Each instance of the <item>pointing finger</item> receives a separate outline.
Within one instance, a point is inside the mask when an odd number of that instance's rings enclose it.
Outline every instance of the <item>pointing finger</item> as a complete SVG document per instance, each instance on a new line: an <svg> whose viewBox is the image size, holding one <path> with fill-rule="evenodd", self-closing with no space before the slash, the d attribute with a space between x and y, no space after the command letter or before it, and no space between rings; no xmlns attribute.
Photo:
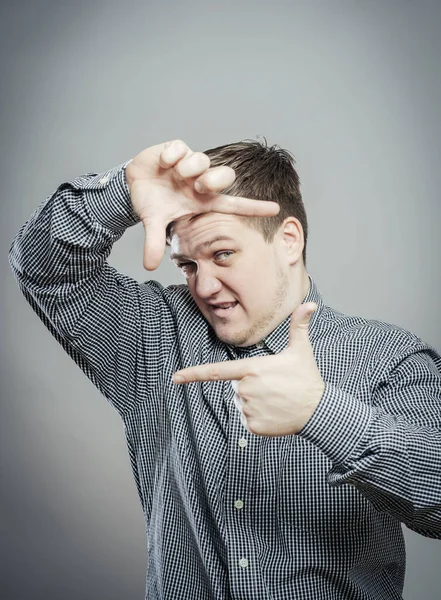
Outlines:
<svg viewBox="0 0 441 600"><path fill-rule="evenodd" d="M237 196L232 196L223 194L219 194L217 197L213 198L210 210L221 213L235 214L245 216L273 216L279 213L280 207L276 202L270 201L255 200Z"/></svg>
<svg viewBox="0 0 441 600"><path fill-rule="evenodd" d="M246 376L251 374L252 368L257 359L243 359L235 361L227 361L219 363L211 363L188 368L177 371L173 376L174 383L179 384L199 381L230 380L239 380Z"/></svg>

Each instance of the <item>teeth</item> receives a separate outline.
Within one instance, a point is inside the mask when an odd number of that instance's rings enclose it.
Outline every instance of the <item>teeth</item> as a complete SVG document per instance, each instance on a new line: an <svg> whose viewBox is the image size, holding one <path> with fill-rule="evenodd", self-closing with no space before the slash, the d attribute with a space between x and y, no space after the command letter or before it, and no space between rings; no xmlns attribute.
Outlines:
<svg viewBox="0 0 441 600"><path fill-rule="evenodd" d="M223 304L215 305L216 308L220 308L224 309L232 307L235 303L234 301L233 303Z"/></svg>

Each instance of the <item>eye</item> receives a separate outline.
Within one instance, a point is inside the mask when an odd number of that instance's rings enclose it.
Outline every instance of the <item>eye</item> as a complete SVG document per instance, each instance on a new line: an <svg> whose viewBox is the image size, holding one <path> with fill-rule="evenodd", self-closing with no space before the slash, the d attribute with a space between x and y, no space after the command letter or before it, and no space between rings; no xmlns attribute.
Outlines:
<svg viewBox="0 0 441 600"><path fill-rule="evenodd" d="M219 262L224 262L229 259L233 255L233 251L223 251L216 254L215 257Z"/></svg>
<svg viewBox="0 0 441 600"><path fill-rule="evenodd" d="M197 267L196 263L192 262L181 262L179 263L175 263L177 267L181 270L184 275L188 277L189 276L196 272L196 267Z"/></svg>

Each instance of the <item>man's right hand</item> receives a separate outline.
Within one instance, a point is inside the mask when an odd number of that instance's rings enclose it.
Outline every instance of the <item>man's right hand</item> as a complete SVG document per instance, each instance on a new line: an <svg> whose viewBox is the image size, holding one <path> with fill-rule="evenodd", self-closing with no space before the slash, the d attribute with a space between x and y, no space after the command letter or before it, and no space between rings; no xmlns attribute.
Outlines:
<svg viewBox="0 0 441 600"><path fill-rule="evenodd" d="M248 216L272 216L278 214L279 208L276 202L254 200L219 193L234 183L235 173L232 168L225 166L210 168L210 159L205 153L193 152L182 140L175 140L147 148L137 155L126 167L126 180L129 187L133 208L143 223L146 235L144 250L144 267L148 270L154 270L159 266L165 250L166 242L166 229L169 224L181 218L210 211Z"/></svg>

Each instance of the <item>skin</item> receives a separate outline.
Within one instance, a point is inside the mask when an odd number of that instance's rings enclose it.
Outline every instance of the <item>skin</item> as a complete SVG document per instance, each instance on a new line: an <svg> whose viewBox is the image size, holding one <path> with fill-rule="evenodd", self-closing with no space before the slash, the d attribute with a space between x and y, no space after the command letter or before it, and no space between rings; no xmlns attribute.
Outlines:
<svg viewBox="0 0 441 600"><path fill-rule="evenodd" d="M309 280L302 261L303 235L300 223L293 217L286 220L270 243L265 242L263 235L233 215L213 213L208 213L193 219L184 219L174 225L171 240L171 258L184 272L190 292L201 312L223 342L244 347L257 343L277 327L301 302L309 289ZM232 310L219 315L213 310L213 303L238 301L238 305ZM232 240L218 240L206 245L220 236L228 237Z"/></svg>

